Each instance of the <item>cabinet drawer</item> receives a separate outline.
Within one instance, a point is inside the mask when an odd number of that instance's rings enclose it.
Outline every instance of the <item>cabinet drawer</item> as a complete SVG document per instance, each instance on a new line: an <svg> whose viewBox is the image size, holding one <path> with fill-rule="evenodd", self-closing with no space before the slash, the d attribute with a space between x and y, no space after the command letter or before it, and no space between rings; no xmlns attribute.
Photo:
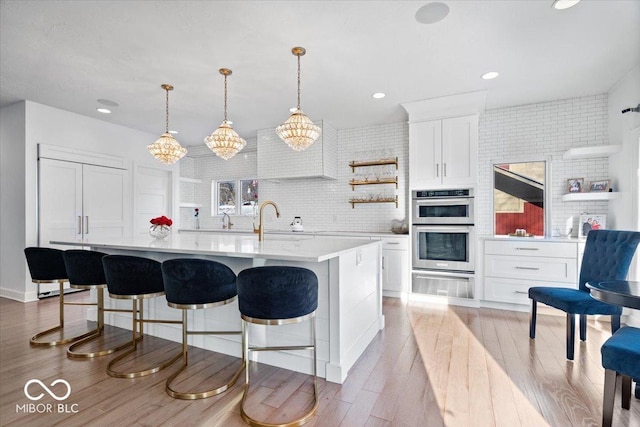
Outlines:
<svg viewBox="0 0 640 427"><path fill-rule="evenodd" d="M535 286L556 287L570 287L566 283L544 282L539 282L527 280L514 279L492 278L487 277L484 281L484 300L520 304L530 304L530 300L528 297L528 289Z"/></svg>
<svg viewBox="0 0 640 427"><path fill-rule="evenodd" d="M409 239L401 237L385 237L381 239L382 249L385 250L399 250L408 251L409 247Z"/></svg>
<svg viewBox="0 0 640 427"><path fill-rule="evenodd" d="M485 255L485 276L544 281L550 281L568 283L576 283L577 267L575 258L557 258L535 257L492 255Z"/></svg>
<svg viewBox="0 0 640 427"><path fill-rule="evenodd" d="M577 258L577 243L569 242L554 242L532 241L518 239L509 241L505 240L485 240L485 254L504 255L546 257Z"/></svg>

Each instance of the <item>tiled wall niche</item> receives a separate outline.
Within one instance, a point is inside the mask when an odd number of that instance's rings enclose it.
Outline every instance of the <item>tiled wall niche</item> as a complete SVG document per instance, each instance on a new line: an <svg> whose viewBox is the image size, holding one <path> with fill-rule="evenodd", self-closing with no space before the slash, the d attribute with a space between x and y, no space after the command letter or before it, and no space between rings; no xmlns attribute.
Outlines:
<svg viewBox="0 0 640 427"><path fill-rule="evenodd" d="M406 218L408 207L408 123L396 123L338 131L338 180L329 180L316 178L274 181L260 181L260 200L272 199L280 206L281 218L276 219L272 209L266 211L267 228L287 230L294 216L301 216L306 230L356 231L375 232L388 231L393 218ZM476 210L478 235L493 234L492 205L492 166L494 162L545 158L550 160L552 172L551 193L552 231L564 225L568 218L573 218L575 236L579 213L607 214L607 201L562 202L567 178L584 178L586 182L608 178L608 158L564 161L561 157L565 151L574 147L608 144L607 122L607 95L603 94L485 111L479 118L479 144L478 187L476 193ZM200 215L200 227L204 229L221 229L221 217L211 215L211 181L219 179L253 178L257 172L256 139L248 139L247 149L228 161L220 160L204 146L189 148L189 158L180 160L181 176L202 178L203 183L192 187L183 185L181 200L196 200L203 205ZM398 177L398 209L390 204L375 204L357 205L354 210L347 201L354 193L348 183L353 176L348 164L359 151L388 148L399 158ZM194 228L193 209L181 208L180 213L180 228ZM234 228L250 230L253 217L237 217L233 218ZM376 188L356 188L356 192L373 192Z"/></svg>

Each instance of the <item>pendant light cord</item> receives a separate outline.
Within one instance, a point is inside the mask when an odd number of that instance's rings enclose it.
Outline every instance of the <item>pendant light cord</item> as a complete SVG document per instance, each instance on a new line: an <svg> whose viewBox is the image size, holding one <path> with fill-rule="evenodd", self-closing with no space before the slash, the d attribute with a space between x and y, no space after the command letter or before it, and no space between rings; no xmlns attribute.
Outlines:
<svg viewBox="0 0 640 427"><path fill-rule="evenodd" d="M297 109L300 110L300 104L301 88L300 90L301 83L300 58L300 54L299 54L295 56L297 56L298 63L297 78L297 83L298 87L297 92Z"/></svg>
<svg viewBox="0 0 640 427"><path fill-rule="evenodd" d="M166 131L164 132L168 133L169 123L169 91L170 90L166 89Z"/></svg>
<svg viewBox="0 0 640 427"><path fill-rule="evenodd" d="M227 76L225 73L224 78L224 122L227 122Z"/></svg>

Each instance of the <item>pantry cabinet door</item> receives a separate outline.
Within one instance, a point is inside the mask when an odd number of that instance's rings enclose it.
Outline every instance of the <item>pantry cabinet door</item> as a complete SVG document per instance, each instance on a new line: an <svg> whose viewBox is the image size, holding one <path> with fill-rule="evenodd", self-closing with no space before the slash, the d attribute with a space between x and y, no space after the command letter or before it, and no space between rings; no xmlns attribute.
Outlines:
<svg viewBox="0 0 640 427"><path fill-rule="evenodd" d="M93 239L103 237L122 237L129 234L128 223L130 192L129 175L127 170L90 165L83 165L83 231L85 239Z"/></svg>

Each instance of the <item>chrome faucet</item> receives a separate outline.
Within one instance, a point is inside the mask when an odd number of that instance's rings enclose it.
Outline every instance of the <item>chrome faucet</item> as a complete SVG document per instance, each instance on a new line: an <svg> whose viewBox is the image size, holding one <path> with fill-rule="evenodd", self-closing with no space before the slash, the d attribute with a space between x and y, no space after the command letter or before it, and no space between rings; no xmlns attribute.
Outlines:
<svg viewBox="0 0 640 427"><path fill-rule="evenodd" d="M260 205L259 210L259 224L258 228L255 228L255 222L253 225L253 231L259 235L259 241L263 241L264 237L263 213L264 206L271 205L275 208L277 218L281 216L280 215L279 210L277 206L274 201L267 200Z"/></svg>
<svg viewBox="0 0 640 427"><path fill-rule="evenodd" d="M229 215L225 212L222 217L223 229L228 229L230 230L233 224ZM225 218L227 218L227 225L225 225Z"/></svg>

